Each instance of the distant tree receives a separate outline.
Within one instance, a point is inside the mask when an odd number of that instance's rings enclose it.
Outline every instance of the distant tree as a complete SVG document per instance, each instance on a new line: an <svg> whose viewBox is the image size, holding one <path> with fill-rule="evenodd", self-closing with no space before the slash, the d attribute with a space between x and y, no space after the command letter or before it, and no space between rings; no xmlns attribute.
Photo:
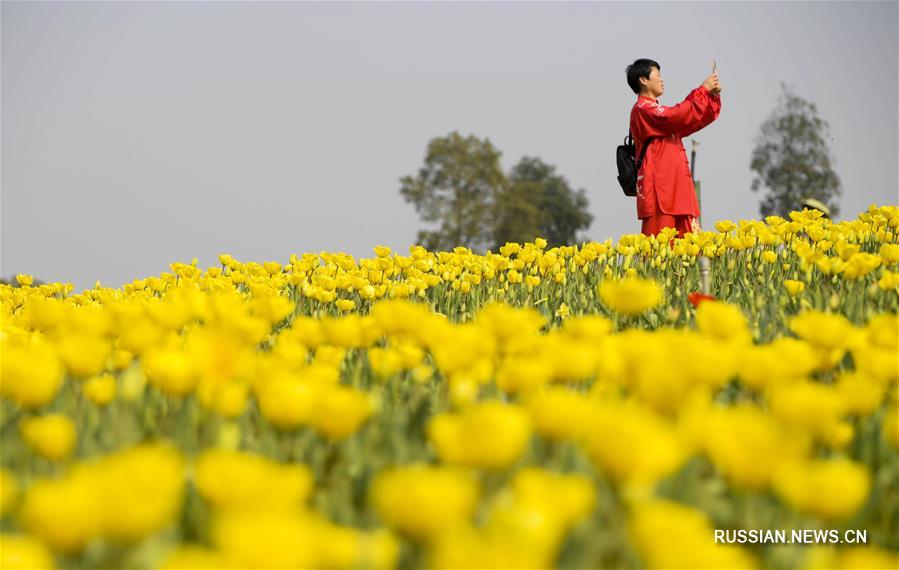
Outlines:
<svg viewBox="0 0 899 570"><path fill-rule="evenodd" d="M504 190L508 183L500 164L501 153L487 139L481 140L472 135L464 138L455 131L444 137L434 138L429 142L423 166L415 177L407 176L401 178L401 195L414 206L424 222L441 224L436 230L421 230L418 234L418 242L430 250L450 250L459 245L482 251L492 244L494 232L493 214L498 195Z"/></svg>
<svg viewBox="0 0 899 570"><path fill-rule="evenodd" d="M554 166L547 164L537 157L523 157L513 168L509 176L509 185L497 202L495 243L500 246L509 241L516 242L531 241L537 237L545 237L550 247L572 244L578 242L577 231L588 228L594 217L587 211L588 203L585 190L572 190L565 178L557 174Z"/></svg>
<svg viewBox="0 0 899 570"><path fill-rule="evenodd" d="M496 249L508 242L524 243L542 236L540 228L543 214L540 210L540 205L543 200L544 189L542 183L524 180L517 180L511 183L499 194L495 207L494 240Z"/></svg>
<svg viewBox="0 0 899 570"><path fill-rule="evenodd" d="M769 191L760 204L760 212L762 216L774 215L787 216L790 211L801 209L801 202L807 198L814 198L825 204L834 216L838 213L837 197L841 194L840 180L832 167L832 159L828 145L829 127L828 122L819 117L816 105L794 94L782 83L782 93L777 108L762 125L752 154L750 167L754 174L751 186L752 191L756 192L763 187Z"/></svg>

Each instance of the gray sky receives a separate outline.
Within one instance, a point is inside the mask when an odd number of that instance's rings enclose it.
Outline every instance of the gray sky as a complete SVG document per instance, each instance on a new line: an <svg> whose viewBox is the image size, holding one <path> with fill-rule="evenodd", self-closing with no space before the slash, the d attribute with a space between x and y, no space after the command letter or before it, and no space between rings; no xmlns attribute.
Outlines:
<svg viewBox="0 0 899 570"><path fill-rule="evenodd" d="M526 154L553 163L575 188L586 188L594 220L587 237L598 240L639 231L633 199L624 197L617 184L614 151L627 132L629 112L636 98L626 85L624 67L638 57L659 60L667 89L660 102L673 105L704 80L715 57L723 87L721 117L695 137L700 141L697 173L702 182L705 226L718 219L757 218L760 195L750 192L750 154L759 126L776 105L782 79L815 104L830 125L835 168L843 183L842 217L853 217L870 203L897 204L897 158L897 3L329 3L3 3L0 110L2 207L2 276L24 271L46 281L72 281L80 291L98 279L110 287L168 270L168 263L198 257L204 268L225 251L244 261L286 260L291 253L333 251L369 256L374 245L387 245L406 254L421 224L413 208L399 197L399 177L418 172L429 139L454 131L489 138L502 152L506 170Z"/></svg>

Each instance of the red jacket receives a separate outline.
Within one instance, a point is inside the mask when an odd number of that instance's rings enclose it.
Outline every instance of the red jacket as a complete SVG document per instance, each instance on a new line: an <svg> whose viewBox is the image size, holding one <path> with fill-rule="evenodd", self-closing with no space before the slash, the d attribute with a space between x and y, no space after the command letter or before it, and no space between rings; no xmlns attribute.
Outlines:
<svg viewBox="0 0 899 570"><path fill-rule="evenodd" d="M670 107L662 106L652 97L640 95L632 110L630 120L630 131L635 144L636 156L639 160L644 140L651 136L662 138L651 140L637 179L637 217L643 219L660 213L672 215L689 215L699 217L699 209L688 161L682 139L710 124L718 117L721 107L720 95L712 95L703 85L691 91L683 102Z"/></svg>

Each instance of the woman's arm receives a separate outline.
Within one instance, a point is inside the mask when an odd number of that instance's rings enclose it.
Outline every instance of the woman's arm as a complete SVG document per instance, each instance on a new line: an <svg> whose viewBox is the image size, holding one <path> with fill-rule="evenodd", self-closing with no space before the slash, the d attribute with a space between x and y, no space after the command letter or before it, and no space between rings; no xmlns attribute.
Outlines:
<svg viewBox="0 0 899 570"><path fill-rule="evenodd" d="M715 120L720 112L721 105L720 97L712 96L704 85L692 90L682 102L670 107L657 104L646 105L638 108L636 119L640 126L639 131L644 138L649 136L662 137L674 134L686 136L702 128Z"/></svg>

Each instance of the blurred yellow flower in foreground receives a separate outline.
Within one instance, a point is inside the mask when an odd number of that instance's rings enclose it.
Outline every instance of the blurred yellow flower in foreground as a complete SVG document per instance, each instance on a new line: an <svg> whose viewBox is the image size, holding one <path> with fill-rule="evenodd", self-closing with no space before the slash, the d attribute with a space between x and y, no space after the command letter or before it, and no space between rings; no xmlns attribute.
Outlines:
<svg viewBox="0 0 899 570"><path fill-rule="evenodd" d="M357 431L362 424L367 420L376 405L374 396L365 392L342 386L335 386L321 390L311 421L311 425L319 432L333 440L344 438Z"/></svg>
<svg viewBox="0 0 899 570"><path fill-rule="evenodd" d="M738 306L718 301L706 301L699 304L696 310L696 322L701 334L722 341L749 342L753 339L748 327L748 322L746 317Z"/></svg>
<svg viewBox="0 0 899 570"><path fill-rule="evenodd" d="M116 392L116 384L114 376L110 374L104 374L88 379L83 386L83 391L86 397L98 406L104 406L108 404L115 398Z"/></svg>
<svg viewBox="0 0 899 570"><path fill-rule="evenodd" d="M180 545L169 552L164 559L159 570L215 569L216 568L227 568L230 566L222 554L214 550L195 545Z"/></svg>
<svg viewBox="0 0 899 570"><path fill-rule="evenodd" d="M46 458L57 461L67 458L73 450L75 445L77 436L74 422L69 417L59 414L48 414L48 415L24 419L21 426L22 437L34 452Z"/></svg>
<svg viewBox="0 0 899 570"><path fill-rule="evenodd" d="M41 479L31 484L26 493L19 511L21 525L54 550L64 553L77 553L92 539L100 533L101 520L98 491L86 472L79 475L71 475L61 480Z"/></svg>
<svg viewBox="0 0 899 570"><path fill-rule="evenodd" d="M5 534L0 534L0 568L7 570L49 570L57 567L56 566L53 556L41 542L33 537L26 535Z"/></svg>
<svg viewBox="0 0 899 570"><path fill-rule="evenodd" d="M111 348L108 342L104 338L82 335L70 335L63 339L58 346L60 355L69 373L76 377L85 378L101 373L106 368L107 360L111 353Z"/></svg>
<svg viewBox="0 0 899 570"><path fill-rule="evenodd" d="M455 525L469 520L473 514L479 497L479 487L472 474L458 469L420 465L385 470L377 475L370 488L371 501L379 515L387 524L417 540L426 540Z"/></svg>
<svg viewBox="0 0 899 570"><path fill-rule="evenodd" d="M531 395L527 398L525 406L529 411L536 430L540 435L549 439L573 439L580 435L588 424L593 409L590 400L582 394L563 386L552 386Z"/></svg>
<svg viewBox="0 0 899 570"><path fill-rule="evenodd" d="M34 341L22 346L5 341L0 348L2 355L0 359L0 394L30 409L38 408L51 402L56 395L63 381L63 370L56 353L50 345L42 341Z"/></svg>
<svg viewBox="0 0 899 570"><path fill-rule="evenodd" d="M169 446L160 444L144 444L129 449L76 465L62 479L39 479L28 488L19 513L22 525L56 550L68 553L78 553L92 538L103 537L122 542L133 543L163 528L174 521L182 506L184 483L183 461L179 453Z"/></svg>
<svg viewBox="0 0 899 570"><path fill-rule="evenodd" d="M871 477L866 468L860 464L844 459L814 460L787 463L774 474L773 487L777 495L786 503L799 512L817 517L828 522L844 520L859 510L867 499L871 486Z"/></svg>
<svg viewBox="0 0 899 570"><path fill-rule="evenodd" d="M200 495L215 508L240 511L255 510L282 510L295 511L301 508L311 493L313 486L313 477L307 466L281 464L259 455L234 451L208 450L200 455L196 463L196 482Z"/></svg>
<svg viewBox="0 0 899 570"><path fill-rule="evenodd" d="M505 404L497 401L490 401L471 405L459 414L442 414L435 416L428 427L428 435L442 460L448 463L490 470L499 470L509 467L521 456L530 438L530 420L526 412L519 407Z"/></svg>
<svg viewBox="0 0 899 570"><path fill-rule="evenodd" d="M715 467L735 489L755 491L765 489L770 483L773 472L785 462L803 457L808 450L808 441L799 434L789 431L758 407L750 404L742 404L734 407L715 406L707 409L697 408L690 411L682 421L683 428L698 449L705 453Z"/></svg>
<svg viewBox="0 0 899 570"><path fill-rule="evenodd" d="M625 487L640 491L652 486L660 479L672 473L680 467L686 458L685 451L672 426L652 411L634 402L603 402L596 405L587 427L587 436L584 443L587 453L599 470L607 474L615 481Z"/></svg>
<svg viewBox="0 0 899 570"><path fill-rule="evenodd" d="M15 475L10 471L4 468L0 468L0 518L11 512L18 498L19 487Z"/></svg>
<svg viewBox="0 0 899 570"><path fill-rule="evenodd" d="M195 361L187 351L173 346L163 346L148 351L142 360L142 366L149 382L165 393L174 396L186 396L194 390L198 379Z"/></svg>
<svg viewBox="0 0 899 570"><path fill-rule="evenodd" d="M635 505L628 521L628 532L635 547L647 568L720 568L737 569L757 567L757 563L747 552L736 546L716 544L714 540L714 527L703 513L687 506L665 500L654 500Z"/></svg>
<svg viewBox="0 0 899 570"><path fill-rule="evenodd" d="M869 546L853 546L846 548L836 548L829 546L818 546L810 548L805 558L803 568L807 570L829 570L833 569L846 570L894 570L899 567L899 554L882 548L868 545Z"/></svg>
<svg viewBox="0 0 899 570"><path fill-rule="evenodd" d="M850 333L853 327L851 323L842 315L817 311L807 311L789 320L788 327L799 336L813 344L824 349L838 349L845 348L850 338Z"/></svg>
<svg viewBox="0 0 899 570"><path fill-rule="evenodd" d="M286 568L317 568L317 560L315 548L317 537L312 530L317 522L311 515L297 511L279 510L275 511L233 512L229 511L214 515L210 524L212 539L225 560L237 568L279 569Z"/></svg>
<svg viewBox="0 0 899 570"><path fill-rule="evenodd" d="M653 281L636 278L626 278L619 281L605 280L599 285L599 295L605 305L615 312L626 315L635 315L643 313L659 305L662 301L662 289Z"/></svg>
<svg viewBox="0 0 899 570"><path fill-rule="evenodd" d="M791 383L780 383L771 388L769 399L769 409L772 416L780 420L783 425L799 429L799 433L805 433L832 447L840 448L849 443L853 434L852 426L842 420L847 411L847 402L842 394L832 386L810 381L799 381Z"/></svg>

